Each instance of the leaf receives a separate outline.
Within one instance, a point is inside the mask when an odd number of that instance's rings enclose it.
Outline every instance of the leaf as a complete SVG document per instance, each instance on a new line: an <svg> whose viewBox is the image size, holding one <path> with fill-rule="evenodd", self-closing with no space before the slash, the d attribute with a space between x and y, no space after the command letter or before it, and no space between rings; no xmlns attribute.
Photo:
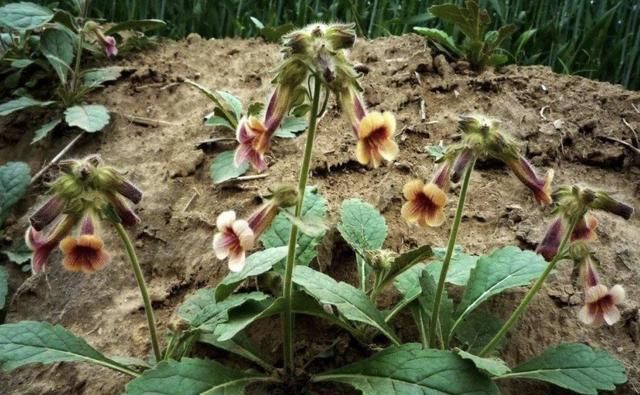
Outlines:
<svg viewBox="0 0 640 395"><path fill-rule="evenodd" d="M237 121L242 117L243 107L241 101L237 97L230 93L222 90L218 90L217 93L222 99L222 103L225 107L233 112Z"/></svg>
<svg viewBox="0 0 640 395"><path fill-rule="evenodd" d="M139 377L128 383L126 387L126 395L147 395L151 394L160 395L199 395L203 394L216 395L243 394L246 386L254 382L263 381L274 381L270 377L254 372L243 372L223 365L212 360L208 360L188 358L183 358L180 362L171 360L162 362L153 369L147 370Z"/></svg>
<svg viewBox="0 0 640 395"><path fill-rule="evenodd" d="M238 355L261 366L263 368L267 370L274 369L272 365L267 362L267 358L253 345L248 337L241 333L237 335L232 339L224 341L220 341L216 339L216 336L210 333L203 333L199 336L198 341L209 344L213 346L234 354Z"/></svg>
<svg viewBox="0 0 640 395"><path fill-rule="evenodd" d="M287 218L280 212L270 226L262 235L261 240L265 247L270 248L288 245L291 224ZM304 219L306 217L325 218L327 207L326 199L318 193L315 187L308 186L305 190L304 199L301 215ZM303 234L298 236L297 242L296 263L299 265L308 265L316 255L316 247L324 234L320 237L311 237Z"/></svg>
<svg viewBox="0 0 640 395"><path fill-rule="evenodd" d="M104 34L107 35L112 35L119 32L124 31L138 31L143 32L162 28L166 26L166 24L164 21L156 19L145 19L141 20L132 20L118 23L108 29Z"/></svg>
<svg viewBox="0 0 640 395"><path fill-rule="evenodd" d="M55 101L40 101L24 96L19 98L0 104L0 116L6 116L14 112L28 108L33 107L45 107L55 103Z"/></svg>
<svg viewBox="0 0 640 395"><path fill-rule="evenodd" d="M273 135L282 138L293 138L297 136L297 134L307 129L308 123L305 118L286 117L282 122L279 127Z"/></svg>
<svg viewBox="0 0 640 395"><path fill-rule="evenodd" d="M83 75L84 85L89 88L94 88L103 86L103 83L117 80L121 75L124 67L113 66L109 67L87 70Z"/></svg>
<svg viewBox="0 0 640 395"><path fill-rule="evenodd" d="M217 285L215 293L215 297L217 301L221 301L228 297L242 281L250 277L259 275L271 270L272 267L287 256L288 247L282 246L283 247L270 248L255 253L247 257L244 267L240 272L231 272Z"/></svg>
<svg viewBox="0 0 640 395"><path fill-rule="evenodd" d="M392 279L419 263L433 256L433 252L431 246L425 245L405 252L397 256L393 261L385 277L385 281Z"/></svg>
<svg viewBox="0 0 640 395"><path fill-rule="evenodd" d="M477 356L462 350L456 350L458 354L464 359L472 361L477 368L483 371L490 376L500 376L508 373L511 371L504 361L498 358L485 358Z"/></svg>
<svg viewBox="0 0 640 395"><path fill-rule="evenodd" d="M258 19L252 16L250 16L250 19L255 26L260 30L261 30L265 27L263 23Z"/></svg>
<svg viewBox="0 0 640 395"><path fill-rule="evenodd" d="M387 226L384 217L370 204L358 199L348 199L343 202L341 208L341 219L337 229L348 244L361 255L364 251L380 249L382 246L387 235Z"/></svg>
<svg viewBox="0 0 640 395"><path fill-rule="evenodd" d="M3 310L5 306L6 301L6 297L8 293L8 273L5 267L4 266L0 266L0 310Z"/></svg>
<svg viewBox="0 0 640 395"><path fill-rule="evenodd" d="M74 57L74 43L75 39L66 32L59 29L46 29L41 36L41 48L42 52L45 56L58 76L62 84L66 84L69 71L71 71L70 65Z"/></svg>
<svg viewBox="0 0 640 395"><path fill-rule="evenodd" d="M13 3L0 7L0 25L3 25L13 30L23 31L36 29L41 27L52 19L54 15L53 11L45 7L29 2L22 2L18 3Z"/></svg>
<svg viewBox="0 0 640 395"><path fill-rule="evenodd" d="M36 363L48 364L58 362L90 362L126 373L131 374L131 370L106 357L94 349L83 340L59 325L53 326L48 323L31 321L22 321L17 323L0 325L0 366L7 372L27 364Z"/></svg>
<svg viewBox="0 0 640 395"><path fill-rule="evenodd" d="M11 208L23 197L27 190L30 182L30 169L29 165L23 162L9 162L0 167L0 227L8 215Z"/></svg>
<svg viewBox="0 0 640 395"><path fill-rule="evenodd" d="M293 275L293 282L302 288L307 293L315 298L321 303L334 305L337 309L346 319L361 322L376 328L393 342L398 344L399 340L391 328L387 325L381 312L375 306L364 292L344 282L337 282L332 278L324 274L307 267L299 265L295 267Z"/></svg>
<svg viewBox="0 0 640 395"><path fill-rule="evenodd" d="M437 43L445 46L449 50L453 52L458 56L462 53L455 43L452 37L445 32L441 30L433 28L415 27L414 26L414 30L418 33L432 40Z"/></svg>
<svg viewBox="0 0 640 395"><path fill-rule="evenodd" d="M42 125L34 132L34 136L31 142L33 144L43 139L57 126L62 122L62 118L56 118L51 121Z"/></svg>
<svg viewBox="0 0 640 395"><path fill-rule="evenodd" d="M502 327L502 321L488 312L474 309L460 325L457 329L455 333L456 338L465 346L466 351L473 353L478 353L489 343ZM499 350L504 344L505 341L503 337L495 349Z"/></svg>
<svg viewBox="0 0 640 395"><path fill-rule="evenodd" d="M441 144L437 145L430 145L425 147L426 152L433 157L436 162L437 162L442 158L444 157L445 153L447 147Z"/></svg>
<svg viewBox="0 0 640 395"><path fill-rule="evenodd" d="M322 217L316 217L309 215L302 218L298 218L296 217L288 211L283 209L284 210L279 211L293 224L297 227L299 231L308 236L315 238L321 237L324 235L328 228L324 221Z"/></svg>
<svg viewBox="0 0 640 395"><path fill-rule="evenodd" d="M226 119L229 124L231 125L231 129L235 129L238 124L239 119L239 115L235 110L230 108L230 105L227 101L228 98L221 95L221 91L214 92L192 80L186 79L185 78L184 82L194 87L206 95L215 105L219 109L223 109L225 110L215 114L219 116ZM226 94L234 98L236 102L238 102L236 98L229 94ZM241 108L241 102L240 105Z"/></svg>
<svg viewBox="0 0 640 395"><path fill-rule="evenodd" d="M530 251L524 251L514 246L507 246L479 259L475 268L471 272L463 297L457 308L458 320L459 321L490 297L510 288L527 285L544 271L546 263L542 257Z"/></svg>
<svg viewBox="0 0 640 395"><path fill-rule="evenodd" d="M447 272L446 281L449 283L460 286L465 286L468 282L471 271L476 265L478 260L480 257L472 255L468 255L463 253L454 252L449 265L449 269ZM438 261L436 261L427 265L427 270L435 279L439 278L443 263L443 257Z"/></svg>
<svg viewBox="0 0 640 395"><path fill-rule="evenodd" d="M421 292L417 299L419 304L425 315L429 320L433 320L433 308L435 301L435 295L437 287L435 280L426 270L423 270L419 279ZM449 330L453 323L453 302L448 296L446 289L443 289L443 293L440 302L438 322L436 328L438 332L437 337L441 339L444 345L448 344L449 334Z"/></svg>
<svg viewBox="0 0 640 395"><path fill-rule="evenodd" d="M433 349L423 349L420 344L410 343L399 346L392 346L366 359L335 370L319 374L312 377L312 381L317 382L332 381L348 384L358 389L365 395L445 394L456 395L468 394L481 395L499 395L498 389L490 379L480 373L470 361L464 360L453 352Z"/></svg>
<svg viewBox="0 0 640 395"><path fill-rule="evenodd" d="M257 116L260 114L264 107L264 103L260 102L257 102L250 104L247 110L247 115L250 116ZM277 130L276 133L277 135Z"/></svg>
<svg viewBox="0 0 640 395"><path fill-rule="evenodd" d="M483 28L479 28L482 25L477 6L474 1L475 7L470 7L471 2L467 2L467 7L464 7L453 4L444 4L432 6L428 9L430 13L443 20L455 24L470 40L477 40L482 38Z"/></svg>
<svg viewBox="0 0 640 395"><path fill-rule="evenodd" d="M102 130L109 123L110 119L109 113L105 107L101 105L77 105L66 109L65 114L65 121L70 126L75 126L87 132L92 133Z"/></svg>
<svg viewBox="0 0 640 395"><path fill-rule="evenodd" d="M217 184L236 178L246 173L249 168L249 163L245 162L240 165L240 167L236 167L234 163L234 156L235 154L233 150L229 150L220 153L216 155L210 167L210 175L214 183Z"/></svg>
<svg viewBox="0 0 640 395"><path fill-rule="evenodd" d="M219 126L227 128L231 130L234 130L233 126L224 118L216 115L211 114L205 118L205 125L214 127Z"/></svg>
<svg viewBox="0 0 640 395"><path fill-rule="evenodd" d="M568 343L547 349L543 354L513 369L511 373L501 375L498 379L511 378L524 378L545 381L581 394L590 394L594 395L603 390L610 391L614 390L616 384L621 384L627 381L624 365L604 350L596 350L584 344Z"/></svg>

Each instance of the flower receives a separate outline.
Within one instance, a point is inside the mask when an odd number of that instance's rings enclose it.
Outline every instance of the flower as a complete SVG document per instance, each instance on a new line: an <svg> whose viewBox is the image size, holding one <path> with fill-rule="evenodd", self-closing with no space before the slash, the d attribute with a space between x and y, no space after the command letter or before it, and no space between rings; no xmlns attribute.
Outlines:
<svg viewBox="0 0 640 395"><path fill-rule="evenodd" d="M218 231L214 236L213 243L213 247L215 254L218 259L222 259L229 258L228 267L233 272L238 272L244 267L246 251L253 248L255 240L254 232L250 227L248 222L244 220L237 220L236 215L234 211L225 211L218 216L216 223Z"/></svg>
<svg viewBox="0 0 640 395"><path fill-rule="evenodd" d="M37 210L29 219L31 225L36 231L40 231L56 219L62 212L65 206L65 200L58 196L54 195Z"/></svg>
<svg viewBox="0 0 640 395"><path fill-rule="evenodd" d="M339 96L341 108L351 123L352 129L354 132L356 138L358 138L358 127L362 119L366 116L367 112L364 102L354 86L350 86L341 92Z"/></svg>
<svg viewBox="0 0 640 395"><path fill-rule="evenodd" d="M592 215L587 213L577 222L571 237L571 241L582 240L591 241L596 239L595 229L598 223L597 219Z"/></svg>
<svg viewBox="0 0 640 395"><path fill-rule="evenodd" d="M598 191L594 193L593 201L589 204L591 208L597 209L609 212L619 216L625 219L625 220L629 220L634 212L634 208L627 204L616 200L603 191Z"/></svg>
<svg viewBox="0 0 640 395"><path fill-rule="evenodd" d="M402 206L401 213L402 217L409 223L417 223L420 227L425 227L429 226L434 227L440 226L445 220L444 210L443 209L447 201L447 197L444 191L436 184L432 182L425 185L422 181L417 179L409 182L404 186L403 191L404 196L408 201Z"/></svg>
<svg viewBox="0 0 640 395"><path fill-rule="evenodd" d="M27 245L33 252L31 260L32 273L38 273L45 270L49 257L51 253L62 239L71 231L77 220L73 215L65 215L56 223L51 232L47 235L37 230L31 225L27 230L25 236L25 241Z"/></svg>
<svg viewBox="0 0 640 395"><path fill-rule="evenodd" d="M270 145L271 134L263 123L253 116L241 119L236 132L236 138L239 144L235 152L234 163L236 167L241 166L244 162L249 161L255 169L259 172L266 170L267 166L264 156Z"/></svg>
<svg viewBox="0 0 640 395"><path fill-rule="evenodd" d="M544 257L547 261L551 261L557 253L565 230L565 224L562 217L558 216L552 221L545 234L542 241L537 247L536 252Z"/></svg>
<svg viewBox="0 0 640 395"><path fill-rule="evenodd" d="M620 285L615 285L610 290L604 285L598 284L585 290L585 304L580 310L578 314L579 320L586 324L598 327L605 323L609 325L613 325L620 319L621 315L619 310L616 305L620 304L625 298L625 293L624 288Z"/></svg>
<svg viewBox="0 0 640 395"><path fill-rule="evenodd" d="M511 169L519 180L532 191L537 202L542 205L548 205L552 203L551 190L551 183L553 179L554 173L552 169L549 169L544 179L539 177L534 167L522 155L518 155L518 159L508 159L504 161Z"/></svg>
<svg viewBox="0 0 640 395"><path fill-rule="evenodd" d="M105 249L104 243L97 234L91 215L87 215L83 220L81 226L79 237L67 236L60 242L59 247L62 252L64 257L63 262L65 269L72 272L77 272L92 273L102 269L110 262L110 255Z"/></svg>
<svg viewBox="0 0 640 395"><path fill-rule="evenodd" d="M474 156L473 150L467 149L463 149L457 156L453 164L451 174L451 180L455 183L459 182Z"/></svg>
<svg viewBox="0 0 640 395"><path fill-rule="evenodd" d="M399 151L398 147L393 138L396 127L396 120L392 113L388 112L371 112L362 118L358 125L357 132L358 141L356 147L356 156L359 163L365 165L369 164L376 169L381 163L383 158L388 161L394 160Z"/></svg>

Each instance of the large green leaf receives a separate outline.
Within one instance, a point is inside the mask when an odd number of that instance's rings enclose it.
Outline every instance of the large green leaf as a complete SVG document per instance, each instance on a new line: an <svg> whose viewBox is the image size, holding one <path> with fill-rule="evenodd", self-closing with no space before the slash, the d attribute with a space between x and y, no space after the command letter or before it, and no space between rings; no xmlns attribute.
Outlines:
<svg viewBox="0 0 640 395"><path fill-rule="evenodd" d="M572 343L561 345L547 349L543 354L513 369L511 373L499 376L500 379L509 378L524 378L545 381L581 394L590 394L595 395L602 390L610 391L615 389L615 384L621 384L627 381L624 365L605 351L601 350L596 350L584 344Z"/></svg>
<svg viewBox="0 0 640 395"><path fill-rule="evenodd" d="M461 358L453 352L431 349L424 349L420 344L411 343L398 346L392 346L365 360L357 362L335 370L316 375L311 379L315 382L334 381L348 384L358 389L365 395L433 395L438 394L461 395L465 394L484 395L498 395L499 391L495 385L490 379L479 372L472 363Z"/></svg>
<svg viewBox="0 0 640 395"><path fill-rule="evenodd" d="M17 111L33 107L45 107L55 103L55 101L40 101L24 96L19 98L0 104L0 116L5 116Z"/></svg>
<svg viewBox="0 0 640 395"><path fill-rule="evenodd" d="M510 288L527 285L533 280L540 276L546 266L546 262L541 256L530 251L524 251L514 246L507 246L479 259L475 267L471 272L469 280L462 299L457 307L458 323L483 302L490 297Z"/></svg>
<svg viewBox="0 0 640 395"><path fill-rule="evenodd" d="M118 79L121 75L124 68L116 66L107 67L87 70L83 74L83 79L84 85L88 88L94 88L102 86L106 82L114 81Z"/></svg>
<svg viewBox="0 0 640 395"><path fill-rule="evenodd" d="M65 112L65 120L69 126L75 126L87 132L91 133L98 132L108 125L110 118L109 113L105 107L101 105L78 105L68 108Z"/></svg>
<svg viewBox="0 0 640 395"><path fill-rule="evenodd" d="M473 362L477 368L483 371L487 374L491 376L500 376L509 373L510 369L502 359L491 357L480 357L462 350L457 350L457 352L462 358L467 359Z"/></svg>
<svg viewBox="0 0 640 395"><path fill-rule="evenodd" d="M216 155L210 167L210 175L215 185L228 180L236 178L246 173L249 168L249 163L245 162L238 167L235 166L234 161L234 150L228 150L220 153Z"/></svg>
<svg viewBox="0 0 640 395"><path fill-rule="evenodd" d="M419 280L421 289L421 294L417 299L420 306L426 317L430 320L434 319L433 314L433 307L435 303L435 297L437 286L434 278L426 270L422 272ZM444 289L440 302L438 322L436 326L437 338L442 339L443 346L448 344L449 330L453 323L453 302L448 296L446 289Z"/></svg>
<svg viewBox="0 0 640 395"><path fill-rule="evenodd" d="M107 35L111 35L123 31L141 31L141 32L158 29L167 25L164 21L156 19L144 19L142 20L134 20L122 22L116 24L109 28L104 34Z"/></svg>
<svg viewBox="0 0 640 395"><path fill-rule="evenodd" d="M460 56L461 52L455 43L452 37L445 32L441 30L433 28L418 27L414 27L414 30L418 33L434 41L439 44L443 45L449 50Z"/></svg>
<svg viewBox="0 0 640 395"><path fill-rule="evenodd" d="M220 282L216 288L215 294L216 300L221 301L230 295L241 282L250 277L259 275L271 270L274 265L286 257L288 248L284 246L282 247L269 248L255 253L247 257L245 264L241 271L237 272L231 272Z"/></svg>
<svg viewBox="0 0 640 395"><path fill-rule="evenodd" d="M360 254L368 250L375 250L381 248L387 236L387 226L384 217L370 204L358 199L348 199L343 202L341 208L341 219L338 225L338 229L343 238Z"/></svg>
<svg viewBox="0 0 640 395"><path fill-rule="evenodd" d="M479 257L474 255L468 255L461 252L454 252L451 259L447 273L446 280L449 283L460 286L465 286L468 282L471 271L476 265ZM437 279L439 278L443 263L443 259L440 259L427 265L427 271Z"/></svg>
<svg viewBox="0 0 640 395"><path fill-rule="evenodd" d="M30 2L20 2L18 3L10 3L0 8L0 25L4 25L10 29L21 31L32 30L41 27L53 18L54 14L50 9Z"/></svg>
<svg viewBox="0 0 640 395"><path fill-rule="evenodd" d="M0 167L0 227L8 215L11 208L23 197L27 190L30 182L30 167L25 162L9 162Z"/></svg>
<svg viewBox="0 0 640 395"><path fill-rule="evenodd" d="M58 29L47 29L41 36L41 48L42 52L45 56L58 76L62 84L66 84L68 73L72 70L70 66L74 57L74 37L65 31Z"/></svg>
<svg viewBox="0 0 640 395"><path fill-rule="evenodd" d="M455 332L455 336L460 342L462 347L467 351L471 353L478 353L489 343L502 327L503 322L497 317L485 311L479 310L473 310L459 326ZM499 350L505 342L503 337L494 349Z"/></svg>
<svg viewBox="0 0 640 395"><path fill-rule="evenodd" d="M269 228L262 235L261 240L264 246L268 248L283 246L288 246L291 223L283 213L279 213L274 220ZM307 187L305 191L304 200L301 215L304 221L304 217L315 218L325 218L327 207L326 199L318 193L315 187ZM298 234L296 256L296 263L300 265L308 265L316 255L316 248L325 233L323 232L322 236L313 237L303 234Z"/></svg>
<svg viewBox="0 0 640 395"><path fill-rule="evenodd" d="M209 344L213 346L237 355L241 356L246 359L255 363L267 370L272 370L275 368L267 361L267 357L262 354L260 350L257 349L247 336L242 333L238 334L232 339L223 341L219 341L215 335L211 333L201 333L198 339L198 341Z"/></svg>
<svg viewBox="0 0 640 395"><path fill-rule="evenodd" d="M349 320L361 322L372 326L376 328L393 342L399 345L399 340L391 328L386 323L382 314L363 291L343 282L337 282L331 277L305 266L297 265L294 270L293 282L299 286L307 293L315 298L321 303L334 305L342 316Z"/></svg>
<svg viewBox="0 0 640 395"><path fill-rule="evenodd" d="M78 362L91 362L132 375L136 375L130 369L106 357L94 349L81 338L76 336L61 326L53 326L48 323L31 321L23 321L18 323L0 325L0 365L4 370L9 371L24 365L34 363L41 363L46 364L69 361Z"/></svg>
<svg viewBox="0 0 640 395"><path fill-rule="evenodd" d="M5 267L4 266L0 266L0 309L1 311L4 307L6 302L6 298L8 291L8 273Z"/></svg>
<svg viewBox="0 0 640 395"><path fill-rule="evenodd" d="M127 384L126 389L126 394L131 395L205 395L220 395L243 394L246 386L254 382L275 380L272 378L256 372L245 372L228 367L212 360L184 358L180 362L171 360L162 362L155 368L146 371L139 377Z"/></svg>

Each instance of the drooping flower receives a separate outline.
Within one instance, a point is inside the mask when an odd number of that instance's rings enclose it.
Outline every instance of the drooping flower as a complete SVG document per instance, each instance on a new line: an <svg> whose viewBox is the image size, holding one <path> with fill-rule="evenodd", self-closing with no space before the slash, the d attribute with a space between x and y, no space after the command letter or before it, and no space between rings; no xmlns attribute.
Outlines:
<svg viewBox="0 0 640 395"><path fill-rule="evenodd" d="M34 213L29 219L31 225L36 231L40 231L56 219L62 213L65 206L65 200L59 196L53 195L39 208Z"/></svg>
<svg viewBox="0 0 640 395"><path fill-rule="evenodd" d="M59 242L71 231L77 220L73 215L64 215L54 226L49 235L37 230L31 225L27 230L25 236L25 241L27 245L33 252L31 260L32 273L38 273L45 270L51 252L57 247Z"/></svg>
<svg viewBox="0 0 640 395"><path fill-rule="evenodd" d="M451 180L455 183L459 182L474 156L473 150L468 149L464 149L458 154L453 163L451 174Z"/></svg>
<svg viewBox="0 0 640 395"><path fill-rule="evenodd" d="M625 297L625 293L624 288L620 285L615 285L609 290L604 284L598 284L585 290L585 304L578 313L578 318L585 324L597 327L605 323L609 325L613 325L620 319L621 315L617 305L624 301Z"/></svg>
<svg viewBox="0 0 640 395"><path fill-rule="evenodd" d="M346 89L344 89L340 92L339 96L341 108L344 113L350 121L355 137L358 138L358 128L361 121L366 115L367 113L366 107L360 95L356 90L354 86L350 86Z"/></svg>
<svg viewBox="0 0 640 395"><path fill-rule="evenodd" d="M551 261L557 253L563 236L565 232L566 225L562 217L558 216L552 221L545 234L542 241L537 247L536 252L544 257L547 261Z"/></svg>
<svg viewBox="0 0 640 395"><path fill-rule="evenodd" d="M114 37L110 36L105 36L102 30L98 24L93 21L88 21L85 25L84 29L86 33L92 32L94 33L98 42L102 47L107 57L117 56L118 52L117 43Z"/></svg>
<svg viewBox="0 0 640 395"><path fill-rule="evenodd" d="M398 146L394 140L394 135L396 128L396 120L392 113L388 112L370 112L361 119L357 129L357 135L358 139L356 147L356 157L359 163L377 168L381 164L383 159L389 161L395 159L398 154L399 150Z"/></svg>
<svg viewBox="0 0 640 395"><path fill-rule="evenodd" d="M228 264L229 268L232 272L239 272L244 266L246 255L246 251L254 247L255 238L254 233L247 221L240 219L236 219L236 215L235 211L225 211L218 216L216 223L218 231L214 236L213 242L213 246L215 254L218 259L224 259L229 258Z"/></svg>
<svg viewBox="0 0 640 395"><path fill-rule="evenodd" d="M447 197L444 191L436 184L432 182L425 185L422 181L415 179L404 185L403 192L406 201L402 207L401 212L402 217L409 223L416 223L423 228L429 226L434 227L441 226L445 219L444 211L444 207L447 201Z"/></svg>
<svg viewBox="0 0 640 395"><path fill-rule="evenodd" d="M92 216L88 214L83 220L80 229L80 233L78 237L70 236L65 237L60 243L59 246L63 254L63 265L68 271L90 273L103 269L110 262L110 256L105 248L104 243L97 233Z"/></svg>
<svg viewBox="0 0 640 395"><path fill-rule="evenodd" d="M579 240L592 241L596 239L596 235L595 230L597 226L598 222L596 218L592 215L587 213L583 216L580 219L577 223L572 234L571 239L573 241Z"/></svg>
<svg viewBox="0 0 640 395"><path fill-rule="evenodd" d="M527 159L521 155L516 159L507 159L505 162L511 169L519 180L532 191L537 202L542 205L548 205L552 203L551 190L551 183L553 179L554 173L553 169L549 169L544 179L538 176L537 172Z"/></svg>
<svg viewBox="0 0 640 395"><path fill-rule="evenodd" d="M239 144L235 152L234 161L235 166L238 167L248 160L258 172L263 172L268 167L265 159L265 155L270 146L270 140L271 136L266 127L262 122L253 116L241 119L236 132L236 138Z"/></svg>
<svg viewBox="0 0 640 395"><path fill-rule="evenodd" d="M596 209L606 211L621 217L625 219L625 220L629 220L633 214L634 208L626 203L619 201L613 198L603 191L595 192L593 201L590 203L590 207Z"/></svg>

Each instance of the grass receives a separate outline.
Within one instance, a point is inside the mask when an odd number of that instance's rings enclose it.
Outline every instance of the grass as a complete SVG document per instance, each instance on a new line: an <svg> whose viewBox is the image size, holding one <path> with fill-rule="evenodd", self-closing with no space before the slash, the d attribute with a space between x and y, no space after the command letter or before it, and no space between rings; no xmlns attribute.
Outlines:
<svg viewBox="0 0 640 395"><path fill-rule="evenodd" d="M515 23L520 29L504 46L512 60L522 64L541 64L551 66L554 70L622 84L631 89L640 89L640 0L478 0L481 6L490 10L494 27L508 23ZM260 33L249 17L255 17L268 26L277 26L287 23L301 26L314 21L352 21L356 23L359 34L370 38L411 32L414 26L443 27L440 22L428 13L428 6L448 2L440 0L287 0L93 0L93 14L115 21L140 18L158 18L167 21L169 25L163 34L176 38L183 37L194 31L205 37L254 37ZM521 33L536 29L528 41L519 40ZM444 26L450 33L452 26ZM459 4L464 0L452 0Z"/></svg>

